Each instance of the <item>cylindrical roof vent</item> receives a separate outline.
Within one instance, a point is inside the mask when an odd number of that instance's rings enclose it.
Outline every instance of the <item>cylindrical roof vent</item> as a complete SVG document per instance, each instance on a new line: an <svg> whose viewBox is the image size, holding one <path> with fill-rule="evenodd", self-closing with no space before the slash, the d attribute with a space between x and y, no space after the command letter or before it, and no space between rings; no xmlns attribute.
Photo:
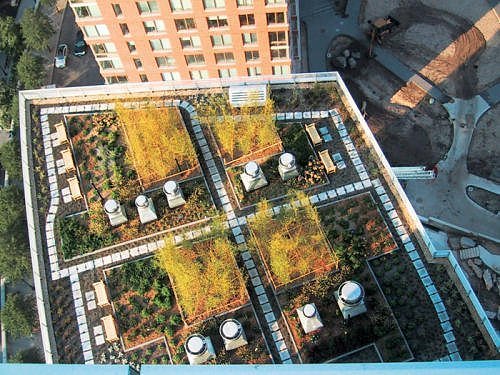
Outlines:
<svg viewBox="0 0 500 375"><path fill-rule="evenodd" d="M199 356L206 352L207 348L205 337L199 334L193 334L188 337L185 344L185 348L187 352L194 356Z"/></svg>
<svg viewBox="0 0 500 375"><path fill-rule="evenodd" d="M138 195L135 200L135 204L137 208L146 208L149 206L149 202L148 198L144 195Z"/></svg>
<svg viewBox="0 0 500 375"><path fill-rule="evenodd" d="M240 322L234 319L228 319L223 322L222 323L219 330L221 336L226 339L229 340L234 340L240 337L242 333L242 327Z"/></svg>
<svg viewBox="0 0 500 375"><path fill-rule="evenodd" d="M244 170L247 175L253 178L255 178L259 175L260 171L259 165L256 162L252 161L246 164Z"/></svg>
<svg viewBox="0 0 500 375"><path fill-rule="evenodd" d="M353 306L358 304L363 301L364 295L364 290L362 286L358 282L354 281L347 281L342 283L338 291L339 297L345 305Z"/></svg>
<svg viewBox="0 0 500 375"><path fill-rule="evenodd" d="M170 180L166 182L165 183L163 187L163 191L166 195L170 195L171 196L176 195L179 191L179 187L176 181Z"/></svg>
<svg viewBox="0 0 500 375"><path fill-rule="evenodd" d="M287 152L282 154L279 159L279 162L283 167L288 168L293 168L295 165L295 158L293 154Z"/></svg>
<svg viewBox="0 0 500 375"><path fill-rule="evenodd" d="M113 199L110 199L105 202L104 207L105 211L110 214L115 213L119 210L120 206L118 202L117 201Z"/></svg>

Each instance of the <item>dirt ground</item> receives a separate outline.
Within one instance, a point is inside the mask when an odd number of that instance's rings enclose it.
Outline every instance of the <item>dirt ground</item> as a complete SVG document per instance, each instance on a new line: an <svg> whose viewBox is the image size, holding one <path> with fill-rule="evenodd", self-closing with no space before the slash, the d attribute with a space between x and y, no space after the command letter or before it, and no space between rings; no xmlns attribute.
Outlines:
<svg viewBox="0 0 500 375"><path fill-rule="evenodd" d="M498 120L500 117L500 104L497 104L481 117L475 128L469 150L467 165L469 172L477 175L500 183L500 149L498 145L500 133L500 128Z"/></svg>
<svg viewBox="0 0 500 375"><path fill-rule="evenodd" d="M384 46L412 68L428 78L450 95L462 98L468 98L480 92L493 83L498 82L498 69L495 68L500 50L500 36L498 32L498 21L487 1L463 0L451 1L429 0L378 0L376 1L363 1L359 24L366 28L368 20L391 15L401 22L401 26L384 40Z"/></svg>
<svg viewBox="0 0 500 375"><path fill-rule="evenodd" d="M487 190L472 186L467 187L467 194L474 202L496 215L500 212L500 197L496 194Z"/></svg>
<svg viewBox="0 0 500 375"><path fill-rule="evenodd" d="M429 99L422 90L413 84L406 85L400 80L375 61L371 60L362 64L360 69L353 71L346 71L342 74L350 91L361 109L363 100L367 101L366 111L368 124L381 146L390 163L395 166L433 165L442 158L452 144L452 128L444 108L439 103L429 104Z"/></svg>

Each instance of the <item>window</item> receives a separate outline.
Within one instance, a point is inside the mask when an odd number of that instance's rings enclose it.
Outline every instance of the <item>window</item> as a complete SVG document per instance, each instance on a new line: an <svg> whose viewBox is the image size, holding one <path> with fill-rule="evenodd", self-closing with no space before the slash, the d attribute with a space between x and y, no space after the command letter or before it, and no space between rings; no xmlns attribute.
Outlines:
<svg viewBox="0 0 500 375"><path fill-rule="evenodd" d="M285 17L284 12L278 12L276 13L267 13L267 23L268 25L277 24L281 24L285 23Z"/></svg>
<svg viewBox="0 0 500 375"><path fill-rule="evenodd" d="M269 33L269 37L270 45L273 46L280 46L287 45L286 34L284 31L281 31L277 32L271 32Z"/></svg>
<svg viewBox="0 0 500 375"><path fill-rule="evenodd" d="M137 58L133 58L134 64L137 69L142 69L143 67L141 59Z"/></svg>
<svg viewBox="0 0 500 375"><path fill-rule="evenodd" d="M215 55L216 63L221 64L234 63L234 54L231 52L225 52L221 53L216 53Z"/></svg>
<svg viewBox="0 0 500 375"><path fill-rule="evenodd" d="M242 36L243 44L246 45L256 44L257 42L257 34L255 33L243 33Z"/></svg>
<svg viewBox="0 0 500 375"><path fill-rule="evenodd" d="M122 16L122 12L121 8L119 4L112 4L112 7L116 17Z"/></svg>
<svg viewBox="0 0 500 375"><path fill-rule="evenodd" d="M120 23L119 25L123 35L128 35L130 33L128 27L129 26L125 23Z"/></svg>
<svg viewBox="0 0 500 375"><path fill-rule="evenodd" d="M219 77L222 78L226 78L233 77L237 76L237 70L234 68L230 68L232 69L219 69Z"/></svg>
<svg viewBox="0 0 500 375"><path fill-rule="evenodd" d="M254 25L255 23L255 19L253 14L242 14L244 15L239 15L239 18L240 26L247 26Z"/></svg>
<svg viewBox="0 0 500 375"><path fill-rule="evenodd" d="M192 80L196 80L207 79L209 78L209 75L208 70L192 70L194 71L190 71L190 76Z"/></svg>
<svg viewBox="0 0 500 375"><path fill-rule="evenodd" d="M136 5L140 15L147 14L158 13L159 9L158 5L156 1L140 1L136 3Z"/></svg>
<svg viewBox="0 0 500 375"><path fill-rule="evenodd" d="M170 0L170 4L172 11L179 11L190 10L192 9L191 0Z"/></svg>
<svg viewBox="0 0 500 375"><path fill-rule="evenodd" d="M163 21L161 20L152 20L148 21L142 22L146 33L162 32L165 31L165 26Z"/></svg>
<svg viewBox="0 0 500 375"><path fill-rule="evenodd" d="M122 75L118 75L120 76L112 76L106 77L107 83L109 84L124 83L128 82L127 77Z"/></svg>
<svg viewBox="0 0 500 375"><path fill-rule="evenodd" d="M98 61L99 64L103 70L118 69L122 68L122 64L120 59L117 57L112 57L114 58L110 58L99 60Z"/></svg>
<svg viewBox="0 0 500 375"><path fill-rule="evenodd" d="M208 27L209 29L213 28L226 27L228 26L228 21L226 16L210 16L212 17L207 17L207 21Z"/></svg>
<svg viewBox="0 0 500 375"><path fill-rule="evenodd" d="M284 4L285 2L285 0L266 0L266 5L271 5Z"/></svg>
<svg viewBox="0 0 500 375"><path fill-rule="evenodd" d="M107 43L100 43L94 44L93 43L92 48L96 57L103 57L109 54L116 53L116 48L115 44L110 42L105 42Z"/></svg>
<svg viewBox="0 0 500 375"><path fill-rule="evenodd" d="M224 8L225 6L225 0L205 0L203 1L204 5L204 8L207 9Z"/></svg>
<svg viewBox="0 0 500 375"><path fill-rule="evenodd" d="M246 6L252 6L253 4L253 0L237 0L237 4L239 7Z"/></svg>
<svg viewBox="0 0 500 375"><path fill-rule="evenodd" d="M282 46L280 47L272 47L271 50L271 58L272 60L287 59L288 57L288 47L286 46Z"/></svg>
<svg viewBox="0 0 500 375"><path fill-rule="evenodd" d="M98 25L94 25L84 26L83 29L87 37L91 38L92 37L107 36L109 35L109 31L106 25L100 24Z"/></svg>
<svg viewBox="0 0 500 375"><path fill-rule="evenodd" d="M259 51L246 51L245 54L245 58L247 62L254 61L258 61L259 59Z"/></svg>
<svg viewBox="0 0 500 375"><path fill-rule="evenodd" d="M154 51L170 51L171 49L171 45L169 39L153 39L149 41L151 48Z"/></svg>
<svg viewBox="0 0 500 375"><path fill-rule="evenodd" d="M282 31L277 32L270 32L269 37L271 52L271 59L273 60L280 59L284 59L288 58L288 45L287 41L286 32Z"/></svg>
<svg viewBox="0 0 500 375"><path fill-rule="evenodd" d="M199 36L191 36L187 37L181 37L180 39L181 45L183 49L190 48L200 48L201 46L201 41Z"/></svg>
<svg viewBox="0 0 500 375"><path fill-rule="evenodd" d="M162 74L161 72L162 80L165 81L170 81L179 80L181 79L180 74L179 72L163 72Z"/></svg>
<svg viewBox="0 0 500 375"><path fill-rule="evenodd" d="M188 66L193 65L201 65L205 64L205 60L203 55L201 54L196 54L194 55L187 55L185 56L186 62Z"/></svg>
<svg viewBox="0 0 500 375"><path fill-rule="evenodd" d="M132 52L136 52L136 46L135 42L131 41L128 41L127 44L127 46L129 50L129 52L134 53Z"/></svg>
<svg viewBox="0 0 500 375"><path fill-rule="evenodd" d="M288 66L273 66L273 75L281 75L290 74L290 67Z"/></svg>
<svg viewBox="0 0 500 375"><path fill-rule="evenodd" d="M161 56L155 58L157 65L159 68L166 67L170 67L175 65L175 60L173 57L167 56Z"/></svg>
<svg viewBox="0 0 500 375"><path fill-rule="evenodd" d="M232 44L232 40L231 35L227 34L223 34L221 35L212 35L211 37L212 45L213 47L224 46L231 46Z"/></svg>
<svg viewBox="0 0 500 375"><path fill-rule="evenodd" d="M148 79L146 74L141 74L139 75L141 82L148 82Z"/></svg>
<svg viewBox="0 0 500 375"><path fill-rule="evenodd" d="M191 30L196 28L196 25L193 18L187 18L183 19L176 19L175 22L176 27L177 31L187 30Z"/></svg>
<svg viewBox="0 0 500 375"><path fill-rule="evenodd" d="M73 5L73 8L78 18L83 18L98 17L102 16L99 7L95 4L86 4L84 5Z"/></svg>
<svg viewBox="0 0 500 375"><path fill-rule="evenodd" d="M256 67L251 67L247 68L248 77L249 76L258 76L262 75L262 70L260 66L254 66Z"/></svg>

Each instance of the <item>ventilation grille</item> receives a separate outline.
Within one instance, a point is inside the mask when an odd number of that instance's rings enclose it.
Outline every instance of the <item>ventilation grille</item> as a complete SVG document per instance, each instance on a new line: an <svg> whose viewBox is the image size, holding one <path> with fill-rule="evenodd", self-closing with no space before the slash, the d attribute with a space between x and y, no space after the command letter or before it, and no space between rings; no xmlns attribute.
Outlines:
<svg viewBox="0 0 500 375"><path fill-rule="evenodd" d="M233 86L229 87L229 96L230 104L235 107L252 106L262 106L265 104L267 97L267 87L264 85L252 85L248 86Z"/></svg>

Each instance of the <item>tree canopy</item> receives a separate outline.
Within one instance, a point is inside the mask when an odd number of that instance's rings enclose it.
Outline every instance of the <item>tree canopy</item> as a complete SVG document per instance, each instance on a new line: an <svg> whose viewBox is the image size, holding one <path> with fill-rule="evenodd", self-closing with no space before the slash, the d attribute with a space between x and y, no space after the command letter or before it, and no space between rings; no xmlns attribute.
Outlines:
<svg viewBox="0 0 500 375"><path fill-rule="evenodd" d="M19 144L17 140L12 140L0 146L0 163L7 172L11 179L21 180L22 178L21 164L20 149Z"/></svg>
<svg viewBox="0 0 500 375"><path fill-rule="evenodd" d="M51 21L48 16L47 16L39 10L27 9L24 13L21 19L21 30L24 41L27 48L37 51L42 51L48 49L49 45L49 40L54 32Z"/></svg>
<svg viewBox="0 0 500 375"><path fill-rule="evenodd" d="M19 60L17 67L18 78L26 89L33 89L38 88L44 84L46 75L45 70L43 65L43 61L41 57L35 55L28 51L24 51Z"/></svg>
<svg viewBox="0 0 500 375"><path fill-rule="evenodd" d="M25 216L24 195L20 189L13 185L0 189L0 212L3 212L0 216L0 274L11 281L19 280L27 276L30 271L30 260L28 254L28 247L27 232Z"/></svg>
<svg viewBox="0 0 500 375"><path fill-rule="evenodd" d="M17 338L30 335L35 325L35 320L36 318L34 308L34 304L32 299L24 298L17 294L11 294L7 296L6 302L1 311L1 318L6 330L12 337Z"/></svg>
<svg viewBox="0 0 500 375"><path fill-rule="evenodd" d="M20 30L19 25L16 24L14 18L9 16L0 17L0 50L3 50L7 55L14 56L21 50L22 46L22 41L20 35Z"/></svg>

